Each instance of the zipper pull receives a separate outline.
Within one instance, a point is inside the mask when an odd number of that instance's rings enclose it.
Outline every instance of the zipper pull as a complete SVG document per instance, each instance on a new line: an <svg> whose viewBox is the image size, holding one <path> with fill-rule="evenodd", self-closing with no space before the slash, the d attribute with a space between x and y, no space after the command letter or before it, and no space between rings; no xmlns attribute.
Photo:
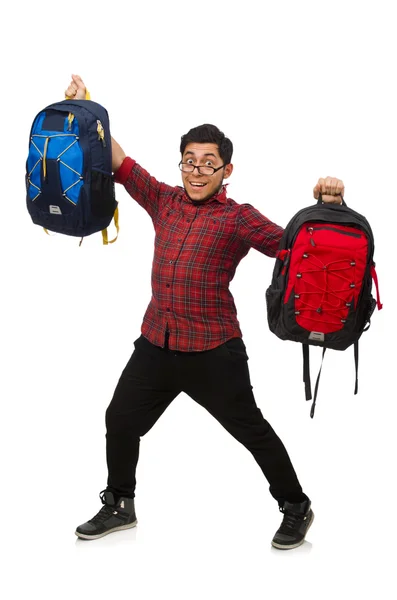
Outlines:
<svg viewBox="0 0 397 600"><path fill-rule="evenodd" d="M100 120L97 120L97 126L98 140L102 141L103 147L106 147L105 135L104 130L102 124Z"/></svg>
<svg viewBox="0 0 397 600"><path fill-rule="evenodd" d="M72 125L72 123L74 119L74 114L70 113L69 112L68 119L68 131L71 131Z"/></svg>
<svg viewBox="0 0 397 600"><path fill-rule="evenodd" d="M316 246L315 242L314 241L312 235L313 237L313 227L307 227L307 231L309 232L310 238L310 242L312 246Z"/></svg>

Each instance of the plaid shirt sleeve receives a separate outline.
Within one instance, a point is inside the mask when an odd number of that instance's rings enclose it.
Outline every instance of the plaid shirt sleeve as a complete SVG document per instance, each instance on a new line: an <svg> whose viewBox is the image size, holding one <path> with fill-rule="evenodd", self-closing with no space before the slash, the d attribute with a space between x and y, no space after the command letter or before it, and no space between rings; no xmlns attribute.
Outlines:
<svg viewBox="0 0 397 600"><path fill-rule="evenodd" d="M238 236L249 246L270 257L275 257L276 255L283 232L283 228L274 223L249 204L244 204L240 207L238 223Z"/></svg>
<svg viewBox="0 0 397 600"><path fill-rule="evenodd" d="M153 177L134 160L127 156L118 170L114 173L114 181L123 185L132 198L138 202L149 214L153 219L161 207L165 199L175 192L175 188L163 183L159 182Z"/></svg>

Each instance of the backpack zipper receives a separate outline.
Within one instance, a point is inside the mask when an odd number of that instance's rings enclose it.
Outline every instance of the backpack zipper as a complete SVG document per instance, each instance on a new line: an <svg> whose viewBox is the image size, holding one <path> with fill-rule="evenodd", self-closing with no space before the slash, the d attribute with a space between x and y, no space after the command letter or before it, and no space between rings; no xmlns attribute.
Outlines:
<svg viewBox="0 0 397 600"><path fill-rule="evenodd" d="M310 237L310 242L313 247L317 246L316 245L312 236L314 231L323 230L328 230L336 232L345 235L353 237L359 238L363 237L359 234L358 234L351 232L343 231L339 229L333 227L327 226L321 226L317 227L307 226L306 228L309 233Z"/></svg>
<svg viewBox="0 0 397 600"><path fill-rule="evenodd" d="M106 147L105 134L103 126L100 120L97 120L97 125L98 141L99 139L102 143L103 147Z"/></svg>
<svg viewBox="0 0 397 600"><path fill-rule="evenodd" d="M307 227L308 232L309 231L311 230L311 235L313 231L322 230L328 230L336 232L341 234L359 238L362 237L360 236L362 235L351 232L341 230L334 227L328 226L322 226L318 227Z"/></svg>

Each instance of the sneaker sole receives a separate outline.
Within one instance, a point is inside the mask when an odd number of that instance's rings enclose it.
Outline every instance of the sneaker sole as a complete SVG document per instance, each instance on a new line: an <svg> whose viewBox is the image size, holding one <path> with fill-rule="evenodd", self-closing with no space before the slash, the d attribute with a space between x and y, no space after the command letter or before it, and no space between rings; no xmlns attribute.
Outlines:
<svg viewBox="0 0 397 600"><path fill-rule="evenodd" d="M82 539L89 540L99 539L100 538L117 531L129 529L134 527L138 524L136 519L135 521L129 524L121 526L116 527L97 535L92 535L81 533L76 530L75 533L76 536Z"/></svg>
<svg viewBox="0 0 397 600"><path fill-rule="evenodd" d="M296 548L303 544L305 540L305 538L314 520L314 514L312 511L312 516L305 534L305 537L299 542L295 544L289 545L282 545L272 541L271 545L276 548L279 549L285 550L292 549Z"/></svg>

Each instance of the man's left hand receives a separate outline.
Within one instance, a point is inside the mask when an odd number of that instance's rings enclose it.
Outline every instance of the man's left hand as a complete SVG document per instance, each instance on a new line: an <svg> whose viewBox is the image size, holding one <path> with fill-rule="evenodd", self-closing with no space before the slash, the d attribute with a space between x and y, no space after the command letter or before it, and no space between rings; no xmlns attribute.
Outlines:
<svg viewBox="0 0 397 600"><path fill-rule="evenodd" d="M344 186L343 181L336 178L330 177L320 178L317 183L313 190L313 195L315 199L318 199L321 192L322 198L323 203L332 203L341 204L342 198L340 197L344 197Z"/></svg>

